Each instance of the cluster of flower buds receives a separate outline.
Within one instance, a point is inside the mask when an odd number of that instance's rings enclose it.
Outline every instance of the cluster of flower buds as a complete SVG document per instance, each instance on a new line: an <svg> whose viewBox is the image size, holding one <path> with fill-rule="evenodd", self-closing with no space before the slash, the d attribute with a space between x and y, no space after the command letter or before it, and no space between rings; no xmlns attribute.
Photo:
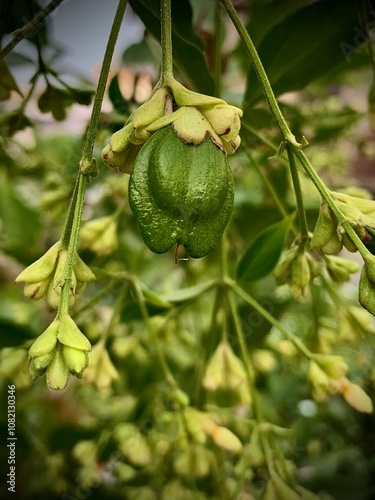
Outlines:
<svg viewBox="0 0 375 500"><path fill-rule="evenodd" d="M49 326L37 339L32 345L29 351L30 365L30 372L33 379L37 378L47 371L47 383L49 388L57 390L65 388L68 382L70 373L81 379L81 377L88 364L88 353L91 348L91 344L69 315L65 314L61 319L55 319Z"/></svg>
<svg viewBox="0 0 375 500"><path fill-rule="evenodd" d="M24 292L25 296L37 300L45 296L50 307L54 309L58 308L60 302L61 292L64 285L64 271L67 258L67 251L63 246L61 241L57 241L41 258L29 266L16 278L16 282L25 282ZM86 282L95 280L95 276L88 266L82 260L77 253L73 265L73 271L70 283L70 305L74 304L75 296L84 289Z"/></svg>
<svg viewBox="0 0 375 500"><path fill-rule="evenodd" d="M351 382L345 377L348 367L343 357L335 355L328 355L322 354L320 355L315 355L309 366L308 378L312 386L312 391L314 399L319 402L325 401L331 395L337 393L341 393L348 404L358 411L365 413L371 413L373 409L372 401L361 387Z"/></svg>
<svg viewBox="0 0 375 500"><path fill-rule="evenodd" d="M167 87L156 87L148 100L134 112L130 116L122 129L113 134L108 145L103 149L102 156L103 161L111 168L117 168L123 172L130 173L136 157L141 147L154 132L170 124L176 134L184 143L197 145L202 143L208 135L213 143L226 154L233 154L240 144L240 119L242 112L239 108L227 104L224 100L190 91L173 79Z"/></svg>
<svg viewBox="0 0 375 500"><path fill-rule="evenodd" d="M373 237L371 228L375 227L375 201L368 198L368 193L360 191L362 197L349 195L344 193L332 192L333 199L339 208L365 245L370 245ZM324 253L330 255L339 253L343 247L352 252L356 252L357 248L338 222L326 202L322 201L317 222L314 231L311 243L311 248L318 248Z"/></svg>
<svg viewBox="0 0 375 500"><path fill-rule="evenodd" d="M98 255L104 256L109 255L116 251L118 246L117 229L116 219L112 216L104 216L99 218L91 220L83 224L80 233L80 240L83 247L89 249Z"/></svg>
<svg viewBox="0 0 375 500"><path fill-rule="evenodd" d="M203 380L203 386L209 391L231 391L236 394L243 403L250 404L250 399L245 369L242 361L236 356L228 342L222 341L217 347L208 364Z"/></svg>
<svg viewBox="0 0 375 500"><path fill-rule="evenodd" d="M102 389L108 388L113 382L119 379L119 374L110 357L104 341L98 341L93 347L90 356L90 364L85 373L83 380L88 383L96 385L97 388Z"/></svg>
<svg viewBox="0 0 375 500"><path fill-rule="evenodd" d="M294 298L298 298L307 294L308 286L320 273L319 264L314 258L311 253L302 249L296 242L291 248L287 250L275 268L273 274L277 285L289 284L288 285Z"/></svg>

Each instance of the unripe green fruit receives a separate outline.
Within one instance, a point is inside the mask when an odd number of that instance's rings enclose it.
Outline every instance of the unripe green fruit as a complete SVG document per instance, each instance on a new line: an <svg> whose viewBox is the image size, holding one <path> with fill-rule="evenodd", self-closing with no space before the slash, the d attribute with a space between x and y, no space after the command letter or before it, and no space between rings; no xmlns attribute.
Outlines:
<svg viewBox="0 0 375 500"><path fill-rule="evenodd" d="M136 159L130 179L129 188L129 200L131 208L138 221L142 235L148 247L155 253L165 253L176 243L183 245L191 257L200 258L211 252L220 238L229 220L233 207L234 190L232 173L224 154L208 137L199 145L184 144L175 134L170 124L154 133L142 148Z"/></svg>

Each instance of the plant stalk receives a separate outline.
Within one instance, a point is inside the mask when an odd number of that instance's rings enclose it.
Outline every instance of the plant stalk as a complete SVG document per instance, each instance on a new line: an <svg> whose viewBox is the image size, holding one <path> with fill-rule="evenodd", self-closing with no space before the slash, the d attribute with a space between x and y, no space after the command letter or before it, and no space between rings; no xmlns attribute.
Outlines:
<svg viewBox="0 0 375 500"><path fill-rule="evenodd" d="M309 233L308 228L301 187L298 170L296 165L294 153L288 145L287 147L287 151L290 169L296 200L298 211L300 228L303 246L305 245Z"/></svg>
<svg viewBox="0 0 375 500"><path fill-rule="evenodd" d="M69 301L74 263L76 256L78 240L87 182L87 177L80 169L78 176L64 231L63 240L69 238L67 259L64 271L64 277L58 314L58 319L69 312ZM98 128L101 108L111 63L112 57L127 4L127 0L119 0L117 9L112 26L106 48L94 101L92 112L87 131L80 166L92 163L92 154Z"/></svg>
<svg viewBox="0 0 375 500"><path fill-rule="evenodd" d="M161 73L160 82L161 86L168 86L169 81L173 78L173 66L172 43L172 31L171 8L171 0L161 0L161 46L162 50L161 67Z"/></svg>

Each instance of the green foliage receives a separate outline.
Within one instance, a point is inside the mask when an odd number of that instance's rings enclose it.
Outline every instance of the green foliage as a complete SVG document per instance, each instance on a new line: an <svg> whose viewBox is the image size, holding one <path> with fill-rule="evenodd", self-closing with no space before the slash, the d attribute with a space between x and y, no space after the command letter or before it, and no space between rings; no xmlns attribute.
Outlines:
<svg viewBox="0 0 375 500"><path fill-rule="evenodd" d="M254 1L246 5L248 30L258 49L283 115L299 142L304 134L311 146L291 151L298 167L293 169L282 149L287 145L262 97L261 87L245 50L239 47L225 12L212 0L172 0L173 62L187 87L210 95L219 87L229 103L244 103L240 148L227 158L234 177L234 208L227 229L217 245L212 245L212 215L221 216L229 190L217 191L220 176L214 156L225 154L208 137L200 146L183 144L169 127L151 130L153 123L165 119L163 106L147 107L158 116L147 122L134 97L126 100L121 91L121 70L129 70L136 80L159 62L153 51L160 38L160 1L130 0L130 4L145 26L145 40L127 49L107 88L113 110L102 112L93 155L99 166L98 177L85 177L85 203L67 291L63 300L71 241L79 206L76 179L87 135L68 132L64 123L74 104L89 105L93 92L81 78L72 86L56 71L59 53L50 42L49 20L30 41L42 58L13 53L0 77L0 264L0 397L5 403L9 384L16 386L17 498L161 499L211 500L274 498L371 499L374 491L374 361L375 318L359 305L374 311L375 268L372 253L375 222L375 204L370 193L357 187L350 166L358 150L373 158L373 143L369 138L369 116L363 105L373 71L365 47L355 45L357 3L347 1ZM135 186L141 210L151 193L169 216L160 224L151 209L146 216L156 251L179 217L193 208L201 216L190 225L202 222L196 237L199 246L213 249L205 258L191 259L178 247L157 255L147 248L129 202L129 174L111 170L99 159L103 147L121 155L129 137L135 160L141 163L158 136L169 150L163 170L169 180L169 190L163 191L152 176L142 174L142 188ZM13 65L27 62L36 69L29 85L20 96ZM201 114L206 120L208 102L220 116L222 104L176 86L176 95L201 100ZM19 2L20 10L12 13L6 32L22 27L26 2ZM307 164L300 161L305 151L316 171L323 202L319 212L319 198ZM39 111L50 121L57 120L63 132L55 133L39 125ZM189 167L188 154L203 146L208 157ZM355 47L350 64L346 62L340 44L346 42ZM1 474L7 474L8 449L0 449ZM0 430L7 437L7 412L1 412ZM360 250L360 254L331 255L333 249ZM1 482L0 498L10 497L5 480ZM358 302L359 263L364 261ZM214 61L221 64L219 84ZM171 132L178 145L170 148ZM370 11L360 10L369 23ZM361 95L361 106L351 96ZM124 121L131 123L124 136ZM69 313L58 317L64 306Z"/></svg>

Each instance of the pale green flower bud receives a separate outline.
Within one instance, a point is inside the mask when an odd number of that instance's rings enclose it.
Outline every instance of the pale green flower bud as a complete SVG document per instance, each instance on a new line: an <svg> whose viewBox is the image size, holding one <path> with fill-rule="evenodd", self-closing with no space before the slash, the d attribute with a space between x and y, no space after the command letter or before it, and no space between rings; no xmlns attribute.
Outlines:
<svg viewBox="0 0 375 500"><path fill-rule="evenodd" d="M288 250L285 253L281 258L273 271L273 275L275 279L277 285L281 285L289 282L291 274L291 267L296 257L298 251L298 247L293 247Z"/></svg>
<svg viewBox="0 0 375 500"><path fill-rule="evenodd" d="M337 222L335 218L327 204L323 202L320 207L319 215L318 216L310 246L310 248L320 248L326 245L332 238L336 233L337 226Z"/></svg>
<svg viewBox="0 0 375 500"><path fill-rule="evenodd" d="M217 426L211 433L211 437L217 446L233 453L237 454L241 452L243 447L241 442L235 434L225 427L221 426Z"/></svg>
<svg viewBox="0 0 375 500"><path fill-rule="evenodd" d="M82 440L77 443L74 447L72 451L73 457L81 463L84 464L88 462L93 462L96 460L97 452L97 444L92 440Z"/></svg>
<svg viewBox="0 0 375 500"><path fill-rule="evenodd" d="M91 345L89 341L86 336L82 333L76 324L71 317L66 313L61 319L60 324L58 329L58 333L57 337L60 342L65 346L71 347L78 350L87 351L91 351Z"/></svg>
<svg viewBox="0 0 375 500"><path fill-rule="evenodd" d="M308 286L310 282L311 278L311 273L309 264L305 253L298 253L295 259L292 264L291 269L291 276L290 287L293 295L296 299L301 295L306 296Z"/></svg>
<svg viewBox="0 0 375 500"><path fill-rule="evenodd" d="M15 281L17 282L36 283L46 280L50 276L54 270L61 246L61 242L58 241L40 258L35 262L29 266L23 271L19 274Z"/></svg>
<svg viewBox="0 0 375 500"><path fill-rule="evenodd" d="M201 444L205 444L207 435L203 426L202 419L202 415L194 409L187 407L184 413L185 415L186 425L190 435L192 439L196 442Z"/></svg>
<svg viewBox="0 0 375 500"><path fill-rule="evenodd" d="M83 380L91 384L95 384L96 387L103 389L108 387L119 378L119 374L112 362L110 358L107 350L102 342L98 342L92 349L90 356L90 363L83 375Z"/></svg>
<svg viewBox="0 0 375 500"><path fill-rule="evenodd" d="M118 245L117 230L117 225L115 219L111 216L105 216L87 222L83 225L80 234L82 245L99 255L110 255L116 250Z"/></svg>
<svg viewBox="0 0 375 500"><path fill-rule="evenodd" d="M137 474L137 473L136 469L125 463L121 462L117 462L114 467L114 472L117 478L118 477L121 481L126 482L128 482L135 478Z"/></svg>
<svg viewBox="0 0 375 500"><path fill-rule="evenodd" d="M227 342L223 341L218 346L208 364L203 381L203 385L207 390L214 391L219 389L239 391L240 389L241 393L246 385L246 373L242 362L233 352L230 346Z"/></svg>
<svg viewBox="0 0 375 500"><path fill-rule="evenodd" d="M348 366L343 357L336 355L322 355L316 354L314 357L314 361L318 363L319 365L327 375L330 379L339 379L345 375L348 370Z"/></svg>
<svg viewBox="0 0 375 500"><path fill-rule="evenodd" d="M46 293L49 287L50 283L48 279L46 279L46 280L38 282L32 283L26 283L24 287L24 293L25 297L33 299L38 300L43 297Z"/></svg>
<svg viewBox="0 0 375 500"><path fill-rule="evenodd" d="M79 378L81 378L84 372L88 365L88 360L89 362L87 351L82 350L70 347L65 345L62 349L64 360L69 369L71 373Z"/></svg>
<svg viewBox="0 0 375 500"><path fill-rule="evenodd" d="M373 413L373 404L370 398L361 387L356 384L352 383L347 379L343 378L341 382L341 391L347 403L351 406L356 410L360 412L367 413Z"/></svg>
<svg viewBox="0 0 375 500"><path fill-rule="evenodd" d="M180 476L192 476L196 478L202 478L208 475L211 467L212 459L211 453L204 447L200 445L194 444L193 445L189 445L187 449L180 452L174 461L173 466L176 473Z"/></svg>
<svg viewBox="0 0 375 500"><path fill-rule="evenodd" d="M54 349L51 351L43 355L35 357L30 360L30 363L32 363L32 371L34 370L41 374L43 373L45 368L49 365L53 358L54 358L56 350Z"/></svg>
<svg viewBox="0 0 375 500"><path fill-rule="evenodd" d="M103 162L107 164L111 168L121 168L124 164L127 153L127 149L130 144L130 137L134 129L133 125L130 122L129 124L124 126L124 127L113 134L108 145L103 149L102 154L102 158Z"/></svg>
<svg viewBox="0 0 375 500"><path fill-rule="evenodd" d="M360 304L372 314L375 315L375 283L370 279L366 263L362 268L359 284L359 294L358 296Z"/></svg>
<svg viewBox="0 0 375 500"><path fill-rule="evenodd" d="M325 254L330 255L334 255L338 253L342 250L343 246L342 237L337 234L337 231L326 244L320 247L321 251Z"/></svg>
<svg viewBox="0 0 375 500"><path fill-rule="evenodd" d="M265 349L255 349L252 354L252 361L255 368L262 373L268 373L275 369L277 365L276 360L274 356L269 350Z"/></svg>
<svg viewBox="0 0 375 500"><path fill-rule="evenodd" d="M222 99L202 94L189 90L181 84L175 80L171 84L172 93L176 103L180 107L184 106L207 107L214 107L218 105L226 105L227 103Z"/></svg>
<svg viewBox="0 0 375 500"><path fill-rule="evenodd" d="M47 384L49 389L56 390L63 390L67 386L69 378L69 369L65 363L62 353L62 349L57 349L56 353L53 359L48 366L47 371Z"/></svg>
<svg viewBox="0 0 375 500"><path fill-rule="evenodd" d="M133 464L139 467L145 467L151 464L152 460L152 454L145 438L133 424L127 423L121 423L116 426L113 433L114 439L118 442L121 453Z"/></svg>
<svg viewBox="0 0 375 500"><path fill-rule="evenodd" d="M325 401L330 393L330 382L328 377L318 364L311 360L309 367L308 374L308 378L312 386L312 394L314 399L319 402Z"/></svg>
<svg viewBox="0 0 375 500"><path fill-rule="evenodd" d="M338 283L342 283L350 279L350 275L357 272L359 268L359 264L353 261L336 256L330 256L326 258L326 262L327 270L332 279Z"/></svg>
<svg viewBox="0 0 375 500"><path fill-rule="evenodd" d="M146 128L158 119L162 117L164 113L165 107L165 103L168 92L166 88L162 87L157 90L152 97L131 114L128 120L129 124L131 122L134 129L139 129Z"/></svg>
<svg viewBox="0 0 375 500"><path fill-rule="evenodd" d="M73 266L73 269L76 276L77 282L87 282L91 281L96 280L95 274L91 271L91 270L84 262L80 257L78 254L76 254Z"/></svg>
<svg viewBox="0 0 375 500"><path fill-rule="evenodd" d="M48 327L36 340L32 345L29 350L29 356L32 358L43 356L50 353L55 349L57 342L57 337L60 321L54 320Z"/></svg>
<svg viewBox="0 0 375 500"><path fill-rule="evenodd" d="M353 253L357 251L357 248L350 238L345 232L343 235L342 233L342 240L343 244L347 250Z"/></svg>

